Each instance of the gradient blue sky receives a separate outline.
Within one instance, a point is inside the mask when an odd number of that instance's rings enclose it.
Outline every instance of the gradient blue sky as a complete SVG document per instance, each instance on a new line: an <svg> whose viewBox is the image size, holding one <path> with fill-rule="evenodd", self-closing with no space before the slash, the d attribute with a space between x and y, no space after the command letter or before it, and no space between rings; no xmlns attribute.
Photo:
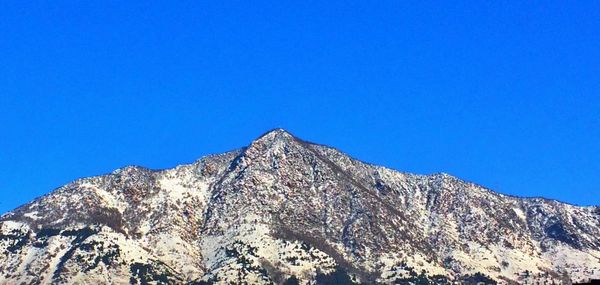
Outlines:
<svg viewBox="0 0 600 285"><path fill-rule="evenodd" d="M7 211L76 178L106 173L130 163L155 168L166 168L245 145L265 131L279 126L304 139L334 146L361 160L415 173L446 172L504 193L522 196L543 196L577 204L600 204L600 1L484 1L462 2L361 1L370 4L329 1L235 1L191 2L79 1L1 1L0 5L0 212Z"/></svg>

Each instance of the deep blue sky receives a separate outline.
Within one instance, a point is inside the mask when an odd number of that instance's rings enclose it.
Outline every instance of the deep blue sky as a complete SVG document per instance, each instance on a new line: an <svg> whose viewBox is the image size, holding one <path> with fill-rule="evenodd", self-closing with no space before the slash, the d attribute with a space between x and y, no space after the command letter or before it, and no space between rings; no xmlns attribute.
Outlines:
<svg viewBox="0 0 600 285"><path fill-rule="evenodd" d="M301 3L274 1L214 1L211 5L200 1L144 4L133 1L49 1L30 4L9 0L0 3L0 213L11 209L76 178L106 173L125 165L133 164L166 169L211 153L217 153L243 146L270 128L283 127L304 139L334 146L361 160L415 173L446 172L501 192L522 196L543 196L577 204L600 204L600 1L479 1L458 3L413 1L360 1L368 4L327 1L296 1Z"/></svg>

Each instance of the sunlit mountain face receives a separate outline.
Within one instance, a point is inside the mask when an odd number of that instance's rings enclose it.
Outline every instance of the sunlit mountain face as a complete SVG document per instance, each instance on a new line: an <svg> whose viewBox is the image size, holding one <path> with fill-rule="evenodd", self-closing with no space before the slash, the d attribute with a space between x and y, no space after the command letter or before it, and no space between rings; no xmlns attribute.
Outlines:
<svg viewBox="0 0 600 285"><path fill-rule="evenodd" d="M400 172L356 160L333 148L303 141L280 128L263 135L246 147L226 153L204 157L192 163L165 170L152 170L135 166L125 167L106 175L79 179L0 217L0 284L524 284L567 284L600 278L600 207L580 207L542 198L521 198L503 195L446 174L420 175Z"/></svg>

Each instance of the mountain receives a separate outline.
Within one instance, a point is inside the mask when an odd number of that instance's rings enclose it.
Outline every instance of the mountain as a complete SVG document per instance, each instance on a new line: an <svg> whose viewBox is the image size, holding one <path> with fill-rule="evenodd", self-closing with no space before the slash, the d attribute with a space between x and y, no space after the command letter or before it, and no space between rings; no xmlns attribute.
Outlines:
<svg viewBox="0 0 600 285"><path fill-rule="evenodd" d="M166 170L152 170L135 166L126 167L105 175L77 180L0 217L0 284L341 284L533 284L562 284L600 277L600 207L581 207L541 198L521 198L500 194L446 174L418 175L400 172L356 160L333 148L303 141L280 128L263 135L244 148L202 158L193 163Z"/></svg>

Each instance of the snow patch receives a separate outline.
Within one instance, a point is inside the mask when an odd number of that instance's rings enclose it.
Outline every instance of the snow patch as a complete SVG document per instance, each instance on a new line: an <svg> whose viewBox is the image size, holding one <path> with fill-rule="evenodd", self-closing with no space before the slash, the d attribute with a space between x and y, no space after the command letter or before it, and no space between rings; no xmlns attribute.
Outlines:
<svg viewBox="0 0 600 285"><path fill-rule="evenodd" d="M37 220L43 217L38 216L39 212L37 211L33 211L28 213L23 214L23 216L29 218L33 220Z"/></svg>

